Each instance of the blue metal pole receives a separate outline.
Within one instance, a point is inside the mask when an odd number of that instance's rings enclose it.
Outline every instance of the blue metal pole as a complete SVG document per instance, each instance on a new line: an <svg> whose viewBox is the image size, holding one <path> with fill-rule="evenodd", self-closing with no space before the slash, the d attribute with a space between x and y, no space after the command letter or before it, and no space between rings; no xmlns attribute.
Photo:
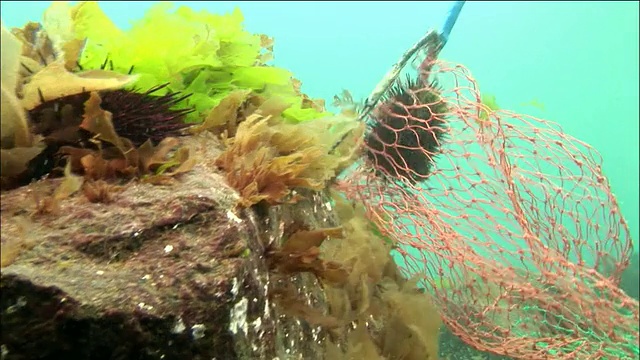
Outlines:
<svg viewBox="0 0 640 360"><path fill-rule="evenodd" d="M461 11L465 1L456 1L452 7L450 11L442 29L441 33L439 34L441 43L440 48L441 48L447 43L449 36L456 21Z"/></svg>

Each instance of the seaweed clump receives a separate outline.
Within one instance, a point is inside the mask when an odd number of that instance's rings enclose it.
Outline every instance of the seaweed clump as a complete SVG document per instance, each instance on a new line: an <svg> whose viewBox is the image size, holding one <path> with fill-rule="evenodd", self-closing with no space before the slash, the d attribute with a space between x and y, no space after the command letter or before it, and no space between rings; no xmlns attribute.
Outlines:
<svg viewBox="0 0 640 360"><path fill-rule="evenodd" d="M33 136L29 130L28 117L19 97L24 76L21 71L21 57L23 45L9 30L2 25L1 32L2 72L1 76L2 82L1 103L1 161L0 174L3 179L9 176L14 176L24 171L28 162L40 153L44 147L39 140Z"/></svg>
<svg viewBox="0 0 640 360"><path fill-rule="evenodd" d="M144 93L124 88L137 80L138 76L101 69L81 71L76 65L84 43L73 38L63 41L53 41L63 36L56 27L52 36L42 24L30 23L23 28L10 31L3 27L3 55L11 66L2 69L7 75L2 98L16 114L3 114L3 134L10 135L3 138L2 188L8 189L27 184L44 176L61 176L67 163L72 163L71 172L82 173L92 180L150 175L163 164L171 162L175 165L176 157L161 159L179 144L173 138L182 135L185 128L184 118L192 109L174 107L187 96L174 93L155 95L167 85L157 86ZM180 157L187 162L188 155L185 150L179 150ZM47 14L54 14L59 5L53 4ZM193 160L188 160L189 165L193 166Z"/></svg>
<svg viewBox="0 0 640 360"><path fill-rule="evenodd" d="M377 359L433 360L438 359L438 338L441 322L437 309L431 301L429 296L419 289L420 278L404 279L391 254L395 244L380 236L379 229L385 228L384 224L371 220L361 204L348 202L340 195L334 192L333 199L345 232L344 241L327 242L321 255L328 260L339 263L349 268L349 274L345 286L326 288L327 298L331 314L342 319L355 321L355 328L345 333L335 333L332 340L327 343L327 358L344 359L360 358ZM346 345L339 348L333 345L346 341Z"/></svg>
<svg viewBox="0 0 640 360"><path fill-rule="evenodd" d="M274 270L281 274L288 275L298 272L310 272L316 275L321 282L328 310L324 312L305 304L305 300L295 295L295 289L285 287L276 292L274 299L287 314L306 321L310 326L318 326L326 332L324 347L326 359L376 359L433 360L438 359L439 336L441 324L440 317L428 294L419 288L420 278L407 280L400 273L391 254L394 245L377 234L380 225L368 220L361 205L348 202L339 193L334 193L332 199L343 226L331 229L297 230L289 235L280 249L268 254L268 258L276 264Z"/></svg>
<svg viewBox="0 0 640 360"><path fill-rule="evenodd" d="M236 90L249 90L266 97L279 96L292 104L282 113L288 120L296 122L320 118L330 114L316 106L299 91L299 82L293 80L293 74L286 69L267 65L273 57L273 40L265 35L250 33L244 29L242 12L237 8L228 14L212 14L206 11L197 11L185 6L175 7L170 3L165 2L154 5L143 18L133 23L130 30L119 29L100 8L96 2L81 2L73 6L58 5L60 13L64 13L73 29L74 38L88 39L78 62L85 69L96 69L104 64L104 59L108 58L115 71L125 74L131 71L139 76L134 85L140 89L148 89L158 85L168 83L166 92L177 92L193 95L178 102L179 107L193 107L195 111L186 115L187 123L201 123L213 107Z"/></svg>
<svg viewBox="0 0 640 360"><path fill-rule="evenodd" d="M276 97L263 101L255 97L251 97L249 92L237 91L228 96L212 111L207 120L194 131L212 130L225 138L225 148L222 154L216 159L215 164L225 173L228 183L238 191L241 197L240 205L247 207L263 202L274 204L295 200L289 197L295 187L317 190L323 190L331 180L350 164L356 154L358 139L364 127L353 118L345 116L328 117L320 120L289 124L282 118L282 114L290 105ZM247 116L237 117L238 111L246 112L248 102L255 110ZM352 133L348 140L342 142L335 152L331 150L346 133ZM223 114L233 114L230 118Z"/></svg>

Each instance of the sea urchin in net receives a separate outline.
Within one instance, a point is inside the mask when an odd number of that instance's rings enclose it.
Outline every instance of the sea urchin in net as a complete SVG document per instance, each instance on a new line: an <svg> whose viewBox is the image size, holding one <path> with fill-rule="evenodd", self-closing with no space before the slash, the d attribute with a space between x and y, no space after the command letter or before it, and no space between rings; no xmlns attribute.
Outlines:
<svg viewBox="0 0 640 360"><path fill-rule="evenodd" d="M434 158L438 153L447 130L444 118L448 108L440 95L440 89L434 81L428 86L423 86L422 81L408 76L406 80L397 80L374 113L369 123L369 130L365 138L367 157L372 164L377 174L386 178L404 179L412 183L416 183L425 180L428 176L433 166Z"/></svg>

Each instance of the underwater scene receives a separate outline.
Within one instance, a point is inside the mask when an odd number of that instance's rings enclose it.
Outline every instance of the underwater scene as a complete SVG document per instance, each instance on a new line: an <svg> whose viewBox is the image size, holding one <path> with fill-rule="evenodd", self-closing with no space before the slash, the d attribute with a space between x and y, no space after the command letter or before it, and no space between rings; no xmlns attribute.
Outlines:
<svg viewBox="0 0 640 360"><path fill-rule="evenodd" d="M640 360L639 159L640 155L639 2L123 2L2 2L1 68L0 229L0 359L183 360L466 360L501 359Z"/></svg>

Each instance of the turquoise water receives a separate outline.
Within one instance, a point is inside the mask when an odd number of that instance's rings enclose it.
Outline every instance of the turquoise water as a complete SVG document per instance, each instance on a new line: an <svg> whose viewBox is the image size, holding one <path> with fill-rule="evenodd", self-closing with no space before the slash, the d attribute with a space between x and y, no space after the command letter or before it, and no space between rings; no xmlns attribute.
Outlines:
<svg viewBox="0 0 640 360"><path fill-rule="evenodd" d="M556 121L570 134L594 146L603 155L605 170L631 229L632 237L637 244L639 227L639 189L638 36L638 2L542 3L511 3L471 2L466 4L441 58L466 65L479 82L483 92L494 94L501 107ZM330 104L332 96L347 88L357 100L365 97L402 53L431 27L439 28L450 6L450 2L426 3L403 2L385 3L255 3L247 2L205 3L185 2L188 6L223 14L238 6L245 15L247 30L272 36L276 39L274 64L292 70L303 83L303 91L313 97L326 99ZM25 3L1 2L2 17L7 27L20 26L29 20L37 21L49 2ZM105 3L100 5L117 24L125 29L130 20L140 18L153 3ZM544 109L526 105L533 100L544 105Z"/></svg>
<svg viewBox="0 0 640 360"><path fill-rule="evenodd" d="M639 139L638 2L467 2L440 58L463 64L470 69L484 91L495 94L501 107L542 117L560 123L568 133L594 146L603 155L605 169L628 223L635 243L639 238ZM333 96L347 88L356 99L365 97L402 53L430 28L440 28L452 2L375 2L298 2L183 2L196 9L206 9L215 13L227 12L238 6L245 15L245 25L249 31L267 34L275 38L275 64L293 71L303 83L303 90L311 96L326 99L329 104ZM20 26L30 20L37 20L50 2L16 2L2 1L2 20L9 26ZM125 29L131 20L141 17L153 2L104 2L100 5L117 24ZM522 104L535 100L544 104L544 110Z"/></svg>

